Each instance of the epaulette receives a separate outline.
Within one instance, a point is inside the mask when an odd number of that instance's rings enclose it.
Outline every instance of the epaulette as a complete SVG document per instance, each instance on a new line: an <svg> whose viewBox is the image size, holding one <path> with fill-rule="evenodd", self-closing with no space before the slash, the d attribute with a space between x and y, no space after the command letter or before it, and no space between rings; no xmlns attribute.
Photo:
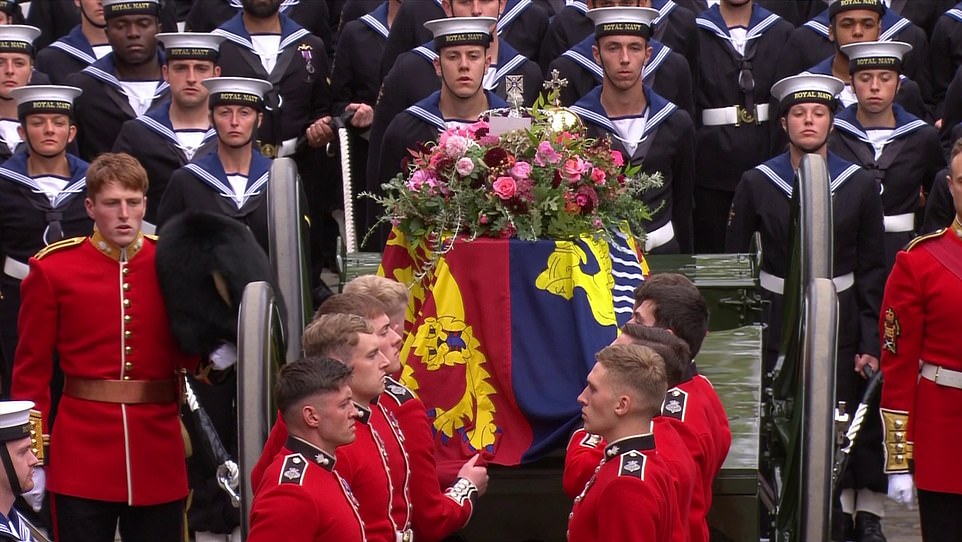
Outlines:
<svg viewBox="0 0 962 542"><path fill-rule="evenodd" d="M599 435L586 432L585 437L580 440L580 446L590 448L597 448L602 441L602 437Z"/></svg>
<svg viewBox="0 0 962 542"><path fill-rule="evenodd" d="M637 450L631 450L620 455L619 476L633 477L641 480L645 480L645 469L647 460L647 456L643 453Z"/></svg>
<svg viewBox="0 0 962 542"><path fill-rule="evenodd" d="M907 244L904 249L906 252L911 250L924 241L937 238L947 232L951 228L943 228L936 231L916 237Z"/></svg>
<svg viewBox="0 0 962 542"><path fill-rule="evenodd" d="M293 484L302 485L307 468L307 461L300 453L296 453L285 456L285 460L281 469L279 477L278 484Z"/></svg>
<svg viewBox="0 0 962 542"><path fill-rule="evenodd" d="M686 413L688 392L676 387L671 389L667 392L665 400L662 407L662 415L684 421Z"/></svg>
<svg viewBox="0 0 962 542"><path fill-rule="evenodd" d="M143 234L144 237L151 240L152 241L157 242L159 238L157 235L153 234Z"/></svg>
<svg viewBox="0 0 962 542"><path fill-rule="evenodd" d="M69 247L77 246L83 243L88 237L75 237L64 239L48 245L36 253L37 254L33 257L39 260L52 253Z"/></svg>
<svg viewBox="0 0 962 542"><path fill-rule="evenodd" d="M413 392L405 386L396 380L390 377L385 377L385 385L384 392L400 405L415 398Z"/></svg>

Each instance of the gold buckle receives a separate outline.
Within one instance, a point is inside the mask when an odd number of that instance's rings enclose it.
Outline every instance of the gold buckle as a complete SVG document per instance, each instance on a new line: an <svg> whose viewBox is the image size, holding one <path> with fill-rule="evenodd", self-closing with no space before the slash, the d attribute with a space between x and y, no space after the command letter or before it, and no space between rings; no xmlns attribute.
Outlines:
<svg viewBox="0 0 962 542"><path fill-rule="evenodd" d="M272 159L277 157L278 147L277 145L265 143L260 143L259 146L261 154L268 158Z"/></svg>
<svg viewBox="0 0 962 542"><path fill-rule="evenodd" d="M737 127L743 124L749 124L756 123L757 115L757 108L750 110L740 105L735 105L736 111L736 121L735 126Z"/></svg>

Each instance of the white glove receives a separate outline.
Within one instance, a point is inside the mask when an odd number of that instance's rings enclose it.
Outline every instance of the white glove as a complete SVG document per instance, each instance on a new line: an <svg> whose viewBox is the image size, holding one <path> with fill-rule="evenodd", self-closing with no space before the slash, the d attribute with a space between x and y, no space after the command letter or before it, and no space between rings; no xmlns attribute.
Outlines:
<svg viewBox="0 0 962 542"><path fill-rule="evenodd" d="M32 489L21 495L34 511L39 513L41 509L45 492L45 470L41 467L35 467L32 474L33 484L34 484Z"/></svg>
<svg viewBox="0 0 962 542"><path fill-rule="evenodd" d="M893 474L888 476L888 497L900 504L904 505L910 509L914 508L914 487L913 476L910 474Z"/></svg>
<svg viewBox="0 0 962 542"><path fill-rule="evenodd" d="M235 344L228 342L223 343L210 354L209 358L213 366L217 369L222 371L227 369L235 364L237 360L237 350Z"/></svg>

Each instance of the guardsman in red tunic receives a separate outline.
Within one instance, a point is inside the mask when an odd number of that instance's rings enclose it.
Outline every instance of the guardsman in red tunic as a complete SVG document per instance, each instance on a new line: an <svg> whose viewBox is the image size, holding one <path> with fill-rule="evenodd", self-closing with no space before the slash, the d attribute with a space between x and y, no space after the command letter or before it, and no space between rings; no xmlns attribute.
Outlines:
<svg viewBox="0 0 962 542"><path fill-rule="evenodd" d="M22 301L11 396L34 401L46 420L50 410L50 383L56 351L66 380L50 444L50 462L46 469L47 487L53 494L57 540L113 540L118 522L123 540L180 540L183 533L183 507L187 489L183 442L179 420L177 371L193 364L177 347L168 327L168 318L155 271L155 240L139 231L146 207L147 174L136 160L125 154L101 154L88 169L86 208L96 227L90 238L73 238L51 245L29 260L30 270L22 285Z"/></svg>
<svg viewBox="0 0 962 542"><path fill-rule="evenodd" d="M885 288L879 326L882 345L881 367L884 377L880 404L884 435L885 471L889 476L889 496L902 503L911 504L913 499L913 478L918 491L922 536L926 542L962 540L962 466L957 457L962 434L962 336L959 332L958 303L962 296L962 187L962 143L957 141L952 150L948 184L957 214L951 227L917 238L898 254ZM909 469L914 459L914 473Z"/></svg>
<svg viewBox="0 0 962 542"><path fill-rule="evenodd" d="M348 381L352 371L340 362L326 358L304 358L282 368L277 386L276 401L290 432L284 447L265 472L262 482L256 491L251 512L250 542L277 540L280 535L288 542L365 542L364 528L352 490L336 469L335 448L355 441L355 421L358 416Z"/></svg>
<svg viewBox="0 0 962 542"><path fill-rule="evenodd" d="M677 413L666 411L667 401L662 407L662 413L653 419L652 431L657 441L660 454L669 466L678 500L679 511L676 528L672 532L672 541L707 541L709 534L705 517L707 513L700 467L695 461L702 462L706 451L697 447L692 448L682 435L692 429L684 427L684 418L679 419ZM690 352L686 343L666 330L629 322L622 328L622 332L612 344L634 344L649 347L665 360L667 386L677 385L689 364ZM567 495L573 499L579 494L601 459L607 444L601 436L588 433L583 427L574 432L567 448L563 477L563 487Z"/></svg>
<svg viewBox="0 0 962 542"><path fill-rule="evenodd" d="M631 540L636 541L651 540L664 541L671 540L673 530L677 528L678 500L668 463L656 448L655 436L651 432L652 418L658 414L666 392L666 371L663 358L646 346L620 344L607 347L596 355L597 362L589 374L586 388L579 397L586 431L601 435L608 443L602 460L574 502L568 525L568 542Z"/></svg>

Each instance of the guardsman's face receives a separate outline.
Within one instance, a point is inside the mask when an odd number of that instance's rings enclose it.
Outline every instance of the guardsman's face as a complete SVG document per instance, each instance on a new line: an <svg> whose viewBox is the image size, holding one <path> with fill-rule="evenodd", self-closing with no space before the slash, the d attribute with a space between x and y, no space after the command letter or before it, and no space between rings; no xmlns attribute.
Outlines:
<svg viewBox="0 0 962 542"><path fill-rule="evenodd" d="M0 445L6 446L16 473L21 490L25 492L32 490L34 486L33 477L33 472L39 462L32 450L32 440L28 437L19 440L2 443ZM0 473L3 482L9 487L9 480L5 468Z"/></svg>
<svg viewBox="0 0 962 542"><path fill-rule="evenodd" d="M587 385L577 399L581 407L582 420L587 431L594 434L605 435L613 428L618 419L615 411L619 398L608 374L608 370L600 363L595 363L587 378Z"/></svg>
<svg viewBox="0 0 962 542"><path fill-rule="evenodd" d="M958 217L962 217L962 154L958 154L950 161L950 173L947 180L954 204L956 215Z"/></svg>
<svg viewBox="0 0 962 542"><path fill-rule="evenodd" d="M93 197L86 198L85 203L88 215L94 222L97 229L106 240L119 247L127 247L138 237L146 208L146 197L143 192L126 188L116 182L111 181L104 184L100 192Z"/></svg>
<svg viewBox="0 0 962 542"><path fill-rule="evenodd" d="M133 65L140 65L152 61L156 58L156 35L159 31L159 23L157 17L150 15L126 15L113 18L107 22L106 35L115 55L125 63Z"/></svg>
<svg viewBox="0 0 962 542"><path fill-rule="evenodd" d="M816 153L825 145L832 128L832 113L827 105L816 103L800 103L792 106L782 120L782 124L787 133L790 143L804 153Z"/></svg>
<svg viewBox="0 0 962 542"><path fill-rule="evenodd" d="M217 105L211 113L211 122L214 127L221 142L232 148L241 148L252 141L255 129L260 125L261 114L251 107L236 105Z"/></svg>
<svg viewBox="0 0 962 542"><path fill-rule="evenodd" d="M0 95L4 98L8 98L12 89L27 85L31 77L33 67L33 63L29 55L21 53L0 53Z"/></svg>
<svg viewBox="0 0 962 542"><path fill-rule="evenodd" d="M829 39L836 43L837 47L853 43L877 41L880 31L880 17L878 13L872 10L848 10L837 14L829 27Z"/></svg>
<svg viewBox="0 0 962 542"><path fill-rule="evenodd" d="M81 16L89 19L94 24L102 27L105 23L102 4L102 0L74 0L74 4L81 9L83 13Z"/></svg>
<svg viewBox="0 0 962 542"><path fill-rule="evenodd" d="M893 103L900 84L899 75L895 70L861 70L852 75L852 86L858 100L858 108L876 114L889 109Z"/></svg>
<svg viewBox="0 0 962 542"><path fill-rule="evenodd" d="M352 393L350 387L346 381L337 392L320 393L311 400L318 417L317 433L323 442L333 447L349 444L355 440L355 421L358 416L358 412L352 399Z"/></svg>
<svg viewBox="0 0 962 542"><path fill-rule="evenodd" d="M30 151L44 157L52 157L64 152L68 144L73 141L76 134L76 128L70 121L68 115L58 114L37 113L26 116L18 130L23 140L28 142Z"/></svg>
<svg viewBox="0 0 962 542"><path fill-rule="evenodd" d="M163 76L170 86L172 98L180 107L191 108L206 104L209 94L208 90L201 82L206 79L219 76L220 70L212 61L198 60L171 60L163 68Z"/></svg>
<svg viewBox="0 0 962 542"><path fill-rule="evenodd" d="M387 314L382 314L368 321L374 329L374 333L378 338L380 351L387 359L389 364L386 370L389 374L395 373L401 369L399 356L401 345L401 337L395 330L390 319Z"/></svg>
<svg viewBox="0 0 962 542"><path fill-rule="evenodd" d="M646 299L634 307L630 322L635 323L649 327L655 327L657 321L655 317L655 313L656 305L654 301L650 299Z"/></svg>
<svg viewBox="0 0 962 542"><path fill-rule="evenodd" d="M435 61L436 73L441 77L443 89L460 99L467 99L476 95L481 89L484 75L490 65L491 59L486 48L475 45L443 47L439 54L439 58Z"/></svg>
<svg viewBox="0 0 962 542"><path fill-rule="evenodd" d="M637 85L641 84L642 73L651 53L651 49L645 39L637 36L616 35L601 37L593 48L594 59L603 68L606 82L618 90L626 91Z"/></svg>
<svg viewBox="0 0 962 542"><path fill-rule="evenodd" d="M380 339L374 334L360 333L357 345L355 346L350 359L346 363L352 370L350 385L356 401L363 404L371 401L384 391L384 378L389 365L388 358L380 351Z"/></svg>

